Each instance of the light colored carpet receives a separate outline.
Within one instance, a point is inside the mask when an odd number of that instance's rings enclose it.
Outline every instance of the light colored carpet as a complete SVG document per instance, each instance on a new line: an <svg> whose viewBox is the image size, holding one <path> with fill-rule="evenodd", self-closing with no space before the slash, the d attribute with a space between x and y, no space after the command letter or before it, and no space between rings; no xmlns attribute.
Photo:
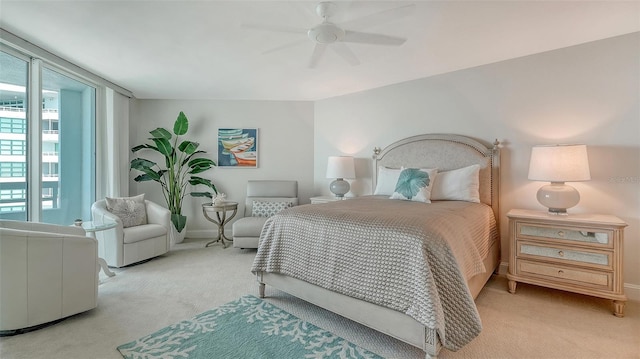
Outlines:
<svg viewBox="0 0 640 359"><path fill-rule="evenodd" d="M0 359L75 358L121 359L116 347L167 326L236 299L246 294L257 295L257 285L249 270L256 250L223 249L219 244L204 249L205 240L186 239L168 254L139 265L115 270L117 276L109 278L101 275L102 283L99 289L99 304L96 309L72 317L52 326L26 334L0 338ZM640 358L640 303L628 302L625 318L616 318L611 313L611 303L606 300L521 284L516 295L508 294L506 278L493 277L476 300L483 323L483 330L479 337L458 352L441 351L440 358ZM267 287L268 301L299 317L380 355L390 358L425 358L420 350Z"/></svg>

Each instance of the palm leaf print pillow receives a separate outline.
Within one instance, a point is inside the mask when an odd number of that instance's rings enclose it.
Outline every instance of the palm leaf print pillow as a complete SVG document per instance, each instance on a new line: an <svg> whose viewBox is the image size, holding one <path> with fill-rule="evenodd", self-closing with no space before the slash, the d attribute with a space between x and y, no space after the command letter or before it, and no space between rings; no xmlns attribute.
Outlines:
<svg viewBox="0 0 640 359"><path fill-rule="evenodd" d="M429 169L403 168L400 174L396 185L395 192L391 195L390 199L397 199L415 201L427 203L431 203L431 190L433 186L433 180L437 173L437 169Z"/></svg>

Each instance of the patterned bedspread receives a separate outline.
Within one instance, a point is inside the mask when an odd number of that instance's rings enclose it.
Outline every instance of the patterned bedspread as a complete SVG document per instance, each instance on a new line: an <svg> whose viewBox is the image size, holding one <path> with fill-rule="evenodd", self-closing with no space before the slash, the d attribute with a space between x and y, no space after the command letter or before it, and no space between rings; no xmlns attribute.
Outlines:
<svg viewBox="0 0 640 359"><path fill-rule="evenodd" d="M343 201L294 207L283 211L269 219L262 230L258 251L251 272L267 272L284 274L333 291L403 312L429 328L436 330L444 347L451 350L458 350L478 335L481 330L481 322L473 299L466 284L466 279L485 271L482 261L497 236L495 220L491 208L483 204L453 201L434 202L430 204L390 199L377 196L367 196Z"/></svg>

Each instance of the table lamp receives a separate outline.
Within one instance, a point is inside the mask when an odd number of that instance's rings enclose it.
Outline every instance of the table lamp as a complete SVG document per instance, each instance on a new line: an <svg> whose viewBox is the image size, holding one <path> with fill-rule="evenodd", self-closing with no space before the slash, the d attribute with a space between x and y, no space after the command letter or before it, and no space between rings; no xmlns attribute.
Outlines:
<svg viewBox="0 0 640 359"><path fill-rule="evenodd" d="M529 169L528 179L536 181L547 181L551 183L540 188L537 193L537 199L543 206L548 207L549 214L567 214L567 209L577 205L580 199L579 192L573 187L565 184L565 182L586 181L591 179L590 174L586 145L541 145L532 147Z"/></svg>
<svg viewBox="0 0 640 359"><path fill-rule="evenodd" d="M336 179L330 183L330 191L337 197L342 197L350 190L350 186L349 182L345 181L344 178L355 178L354 158L349 156L330 156L328 159L326 177Z"/></svg>

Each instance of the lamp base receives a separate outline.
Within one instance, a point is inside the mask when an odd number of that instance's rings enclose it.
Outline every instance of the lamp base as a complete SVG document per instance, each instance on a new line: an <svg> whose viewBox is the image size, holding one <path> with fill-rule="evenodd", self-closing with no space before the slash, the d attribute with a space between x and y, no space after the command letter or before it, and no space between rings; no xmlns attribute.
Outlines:
<svg viewBox="0 0 640 359"><path fill-rule="evenodd" d="M547 207L550 214L561 215L567 215L567 208L573 207L579 203L580 197L579 192L574 187L567 185L563 182L552 182L550 185L546 185L540 188L537 193L537 199L543 206Z"/></svg>
<svg viewBox="0 0 640 359"><path fill-rule="evenodd" d="M344 197L345 194L349 192L350 188L350 183L341 178L339 178L333 181L332 181L329 188L332 193L337 197Z"/></svg>

